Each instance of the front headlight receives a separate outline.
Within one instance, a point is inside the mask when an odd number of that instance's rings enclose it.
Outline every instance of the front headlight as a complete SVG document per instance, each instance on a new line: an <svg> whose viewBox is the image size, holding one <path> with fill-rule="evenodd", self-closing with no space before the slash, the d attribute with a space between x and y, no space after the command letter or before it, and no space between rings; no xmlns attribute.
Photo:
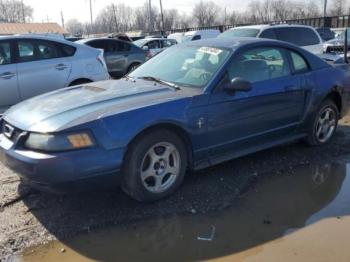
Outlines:
<svg viewBox="0 0 350 262"><path fill-rule="evenodd" d="M86 148L94 146L93 138L86 132L80 132L82 133L64 134L50 134L30 133L25 143L25 147L35 150L46 151L52 152L53 151L62 151L78 149Z"/></svg>

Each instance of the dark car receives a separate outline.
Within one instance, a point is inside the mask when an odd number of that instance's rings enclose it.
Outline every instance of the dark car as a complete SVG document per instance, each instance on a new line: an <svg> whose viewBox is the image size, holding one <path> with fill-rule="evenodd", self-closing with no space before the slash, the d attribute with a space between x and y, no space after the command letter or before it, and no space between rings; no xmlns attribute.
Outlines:
<svg viewBox="0 0 350 262"><path fill-rule="evenodd" d="M252 38L198 40L178 45L165 50L139 67L125 78L115 81L107 81L87 84L64 89L25 101L13 107L4 114L0 138L0 157L5 164L16 171L26 181L38 188L62 191L76 185L104 183L113 187L119 185L132 197L140 201L153 201L167 196L175 191L183 181L187 170L197 170L261 150L293 141L303 139L310 145L319 146L330 142L336 130L339 119L349 111L350 91L350 75L348 65L331 65L306 50L285 42Z"/></svg>
<svg viewBox="0 0 350 262"><path fill-rule="evenodd" d="M137 46L129 42L114 39L102 38L98 38L94 39L86 39L78 41L77 43L84 44L95 48L104 50L104 57L107 65L108 71L112 77L121 77L128 73L132 71L136 68L146 60L146 52Z"/></svg>
<svg viewBox="0 0 350 262"><path fill-rule="evenodd" d="M335 38L335 34L330 28L326 27L322 27L320 28L316 28L316 30L319 34L321 37L323 41L327 41L331 40Z"/></svg>

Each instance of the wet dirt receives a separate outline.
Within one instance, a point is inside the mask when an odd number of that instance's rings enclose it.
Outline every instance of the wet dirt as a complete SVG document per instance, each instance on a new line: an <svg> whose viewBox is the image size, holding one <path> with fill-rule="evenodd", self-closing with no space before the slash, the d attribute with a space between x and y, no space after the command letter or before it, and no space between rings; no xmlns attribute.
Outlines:
<svg viewBox="0 0 350 262"><path fill-rule="evenodd" d="M37 261L77 261L192 261L216 259L231 261L294 261L298 259L302 261L350 261L350 253L348 246L350 236L347 232L350 226L350 165L336 164L321 164L317 165L302 165L294 167L294 173L290 175L271 174L255 182L248 191L236 201L235 205L221 211L202 214L184 214L159 217L139 222L110 227L60 242L56 241L43 246L26 250L23 256L13 257L14 261L32 262Z"/></svg>
<svg viewBox="0 0 350 262"><path fill-rule="evenodd" d="M18 258L25 251L27 261L52 261L56 258L75 261L98 260L110 261L143 260L162 258L166 255L168 260L188 260L215 259L241 255L249 251L256 253L262 246L297 234L324 222L326 217L340 216L343 218L330 223L346 222L347 205L341 209L339 204L332 212L312 220L320 212L326 208L340 202L335 201L346 184L345 163L350 162L350 118L348 115L341 123L332 143L322 147L309 147L301 143L294 143L267 150L231 161L188 175L180 189L172 196L156 203L146 204L139 203L129 198L118 189L106 190L70 195L54 195L36 191L19 181L16 175L5 167L0 166L0 261L11 261ZM309 180L319 167L332 180L318 191ZM348 254L339 247L350 241L344 241L338 246L328 250ZM310 240L307 247L320 241ZM347 232L349 227L344 226L340 231ZM320 226L330 230L336 226ZM332 236L331 232L322 232L327 236ZM33 257L27 254L35 250Z"/></svg>

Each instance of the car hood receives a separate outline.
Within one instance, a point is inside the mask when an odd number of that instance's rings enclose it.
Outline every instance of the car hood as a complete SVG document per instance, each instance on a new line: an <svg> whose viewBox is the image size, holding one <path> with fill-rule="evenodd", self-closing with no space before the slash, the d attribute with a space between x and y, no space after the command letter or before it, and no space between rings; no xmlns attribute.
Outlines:
<svg viewBox="0 0 350 262"><path fill-rule="evenodd" d="M192 88L177 90L170 87L143 80L132 81L124 79L119 80L110 80L101 82L91 83L63 89L33 98L20 103L9 109L3 116L4 120L18 128L23 130L35 132L56 132L76 125L103 118L104 116L123 112L165 102L192 96L198 91Z"/></svg>

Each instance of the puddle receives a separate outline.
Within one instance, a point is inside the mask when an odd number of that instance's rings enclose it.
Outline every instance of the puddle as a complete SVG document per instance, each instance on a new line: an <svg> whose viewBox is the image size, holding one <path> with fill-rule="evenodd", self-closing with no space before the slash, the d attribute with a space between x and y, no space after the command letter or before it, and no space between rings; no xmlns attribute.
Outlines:
<svg viewBox="0 0 350 262"><path fill-rule="evenodd" d="M27 250L22 256L16 257L15 261L31 262L38 261L76 261L192 261L216 259L221 259L229 261L261 261L295 261L297 255L303 255L298 259L310 261L327 261L327 254L332 255L333 261L350 261L350 252L346 244L350 242L350 237L345 234L350 228L350 179L349 166L324 164L319 166L301 166L295 168L293 174L286 175L280 174L271 175L259 179L246 194L227 209L207 214L177 215L165 217L156 217L149 220L121 226L117 226L83 235L60 242L56 241L36 248ZM276 260L277 254L281 254L281 260ZM318 250L324 246L317 246L323 243L326 249ZM269 251L271 256L269 260Z"/></svg>

